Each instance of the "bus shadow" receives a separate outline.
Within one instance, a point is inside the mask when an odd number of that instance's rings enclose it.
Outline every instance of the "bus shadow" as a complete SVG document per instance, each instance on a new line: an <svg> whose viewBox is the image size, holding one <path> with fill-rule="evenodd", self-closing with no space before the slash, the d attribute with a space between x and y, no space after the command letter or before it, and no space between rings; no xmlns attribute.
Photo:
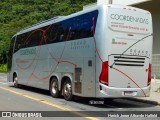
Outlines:
<svg viewBox="0 0 160 120"><path fill-rule="evenodd" d="M156 102L149 101L145 100L145 101L140 99L134 98L116 98L112 100L111 99L107 99L103 100L105 99L90 98L74 97L73 101L69 102L71 101L65 101L62 96L57 99L62 101L61 102L67 103L65 102L67 102L71 104L73 103L77 104L77 103L79 104L91 106L99 108L138 108L153 107L158 105L158 103ZM50 92L47 90L37 88L33 87L26 86L24 85L20 85L20 87L16 89L21 89L23 90L32 92L40 94L47 96L50 96L51 98ZM13 87L15 86L11 86L9 87ZM54 98L52 99L56 99L58 98Z"/></svg>
<svg viewBox="0 0 160 120"><path fill-rule="evenodd" d="M20 86L16 89L21 89L26 91L35 92L36 93L45 95L50 96L50 94L48 90L41 89L33 87L22 85L18 85ZM9 86L14 88L16 87L13 86Z"/></svg>
<svg viewBox="0 0 160 120"><path fill-rule="evenodd" d="M116 98L112 100L108 99L109 100L105 99L106 100L102 99L86 98L81 98L77 100L74 101L82 104L84 104L97 107L102 108L138 108L153 107L159 105L157 104L159 103L155 102L144 100L132 98Z"/></svg>

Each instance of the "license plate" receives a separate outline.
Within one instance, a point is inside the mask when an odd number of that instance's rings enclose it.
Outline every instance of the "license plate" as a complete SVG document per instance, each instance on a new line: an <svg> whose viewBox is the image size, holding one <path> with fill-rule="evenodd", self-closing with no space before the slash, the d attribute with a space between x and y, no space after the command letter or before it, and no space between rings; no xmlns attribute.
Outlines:
<svg viewBox="0 0 160 120"><path fill-rule="evenodd" d="M124 91L124 95L127 96L133 96L134 92L135 91Z"/></svg>

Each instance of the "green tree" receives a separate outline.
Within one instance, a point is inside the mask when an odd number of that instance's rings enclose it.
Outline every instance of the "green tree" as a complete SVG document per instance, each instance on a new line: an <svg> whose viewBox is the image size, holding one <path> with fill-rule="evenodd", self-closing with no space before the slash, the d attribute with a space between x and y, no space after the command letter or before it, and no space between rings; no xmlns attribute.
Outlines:
<svg viewBox="0 0 160 120"><path fill-rule="evenodd" d="M0 0L0 64L5 64L7 60L6 59L6 51L8 51L10 42L13 35L17 32L24 28L37 23L44 20L49 19L56 16L62 16L66 15L82 10L84 5L95 2L95 0L62 0L64 1L60 0Z"/></svg>

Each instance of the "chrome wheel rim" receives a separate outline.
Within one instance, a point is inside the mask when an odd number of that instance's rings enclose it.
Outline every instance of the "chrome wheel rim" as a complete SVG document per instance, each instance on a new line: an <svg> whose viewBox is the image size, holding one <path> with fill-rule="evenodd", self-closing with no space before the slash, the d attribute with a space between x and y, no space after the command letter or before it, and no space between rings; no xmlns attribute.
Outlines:
<svg viewBox="0 0 160 120"><path fill-rule="evenodd" d="M15 77L14 80L14 84L17 85L18 83L17 77Z"/></svg>
<svg viewBox="0 0 160 120"><path fill-rule="evenodd" d="M71 95L71 84L67 83L65 86L64 91L64 95L67 97Z"/></svg>
<svg viewBox="0 0 160 120"><path fill-rule="evenodd" d="M58 87L55 81L52 83L52 93L55 94L56 94L56 92L58 88Z"/></svg>

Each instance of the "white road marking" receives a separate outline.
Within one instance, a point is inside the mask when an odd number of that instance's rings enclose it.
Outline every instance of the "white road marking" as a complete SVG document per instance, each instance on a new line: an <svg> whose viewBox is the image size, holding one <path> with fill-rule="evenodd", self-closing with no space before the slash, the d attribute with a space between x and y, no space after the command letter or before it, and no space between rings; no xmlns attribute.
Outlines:
<svg viewBox="0 0 160 120"><path fill-rule="evenodd" d="M8 82L0 82L0 84L8 84Z"/></svg>

